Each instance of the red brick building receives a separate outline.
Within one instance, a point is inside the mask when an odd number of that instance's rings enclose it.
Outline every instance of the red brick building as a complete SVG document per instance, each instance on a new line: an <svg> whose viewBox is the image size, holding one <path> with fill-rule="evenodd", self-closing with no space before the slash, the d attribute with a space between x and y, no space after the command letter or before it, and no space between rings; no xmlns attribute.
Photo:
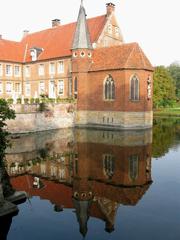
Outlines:
<svg viewBox="0 0 180 240"><path fill-rule="evenodd" d="M112 3L106 3L106 14L86 20L86 13L82 1L77 22L64 25L61 25L60 20L54 18L51 28L31 34L25 31L22 40L18 42L0 39L0 98L11 98L16 99L20 97L27 98L39 98L42 94L46 94L51 98L66 98L73 97L77 98L77 104L76 125L98 126L127 128L147 128L152 126L152 78L153 68L149 61L137 43L125 44L115 16L115 5Z"/></svg>

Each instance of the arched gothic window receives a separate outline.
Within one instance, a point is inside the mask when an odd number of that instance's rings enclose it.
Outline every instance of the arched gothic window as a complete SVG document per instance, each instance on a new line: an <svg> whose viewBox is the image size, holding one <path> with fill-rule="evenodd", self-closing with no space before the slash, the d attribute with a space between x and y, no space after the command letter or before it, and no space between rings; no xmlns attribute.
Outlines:
<svg viewBox="0 0 180 240"><path fill-rule="evenodd" d="M128 160L129 160L129 176L132 181L136 180L136 179L138 176L138 165L139 159L138 155L131 155Z"/></svg>
<svg viewBox="0 0 180 240"><path fill-rule="evenodd" d="M130 99L133 100L139 100L139 81L136 75L135 75L131 78L130 85Z"/></svg>
<svg viewBox="0 0 180 240"><path fill-rule="evenodd" d="M114 173L114 164L115 166L114 161L115 159L113 155L109 154L104 154L103 157L103 171L106 177L108 177L110 179L113 177Z"/></svg>
<svg viewBox="0 0 180 240"><path fill-rule="evenodd" d="M104 96L105 100L114 100L115 98L115 86L114 81L111 75L110 75L106 78L104 86Z"/></svg>

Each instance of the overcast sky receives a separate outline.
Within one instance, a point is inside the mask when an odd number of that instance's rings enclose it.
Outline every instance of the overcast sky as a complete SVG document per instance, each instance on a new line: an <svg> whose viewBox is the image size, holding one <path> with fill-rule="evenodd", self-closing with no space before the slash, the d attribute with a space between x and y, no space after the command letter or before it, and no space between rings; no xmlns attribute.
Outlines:
<svg viewBox="0 0 180 240"><path fill-rule="evenodd" d="M180 0L112 0L112 2L116 4L116 14L126 43L127 42L138 42L154 66L155 65L168 65L175 61L180 61L180 26L179 28L180 20ZM31 32L42 30L51 26L51 20L55 18L60 18L63 24L76 21L80 3L80 0L27 0L5 0L1 2L0 25L0 32L4 39L17 40L21 39L23 30L27 29ZM104 14L106 10L105 5L108 0L84 0L84 3L88 17L91 17Z"/></svg>

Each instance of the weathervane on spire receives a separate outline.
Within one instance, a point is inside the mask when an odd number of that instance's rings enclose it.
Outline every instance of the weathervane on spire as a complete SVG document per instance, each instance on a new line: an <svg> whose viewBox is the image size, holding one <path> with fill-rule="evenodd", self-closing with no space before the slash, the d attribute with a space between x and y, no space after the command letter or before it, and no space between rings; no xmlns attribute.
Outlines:
<svg viewBox="0 0 180 240"><path fill-rule="evenodd" d="M83 6L83 0L81 0L81 6Z"/></svg>

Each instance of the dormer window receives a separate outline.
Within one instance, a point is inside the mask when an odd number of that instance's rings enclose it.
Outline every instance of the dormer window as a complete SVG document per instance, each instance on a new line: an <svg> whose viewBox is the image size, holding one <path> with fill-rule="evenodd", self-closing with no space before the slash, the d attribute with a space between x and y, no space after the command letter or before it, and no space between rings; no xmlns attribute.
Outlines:
<svg viewBox="0 0 180 240"><path fill-rule="evenodd" d="M38 57L43 50L43 48L34 47L30 49L31 60L34 61L36 61Z"/></svg>
<svg viewBox="0 0 180 240"><path fill-rule="evenodd" d="M30 56L31 54L32 61L36 61L37 59L37 53L36 49L31 49L30 52Z"/></svg>

